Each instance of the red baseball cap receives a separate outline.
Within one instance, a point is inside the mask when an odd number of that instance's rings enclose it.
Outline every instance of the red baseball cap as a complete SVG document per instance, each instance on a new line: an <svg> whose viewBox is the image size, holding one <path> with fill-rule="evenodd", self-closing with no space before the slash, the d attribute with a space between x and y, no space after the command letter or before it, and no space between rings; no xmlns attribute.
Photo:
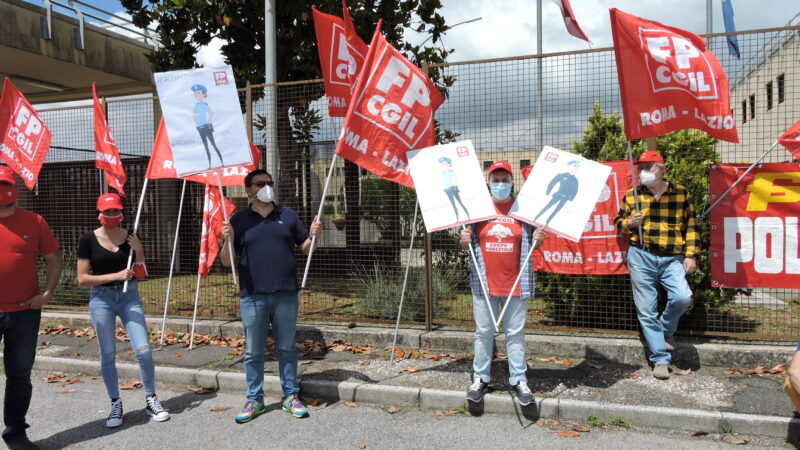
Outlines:
<svg viewBox="0 0 800 450"><path fill-rule="evenodd" d="M664 160L660 153L654 150L650 150L644 152L637 161L637 163L642 163L655 162L664 165Z"/></svg>
<svg viewBox="0 0 800 450"><path fill-rule="evenodd" d="M533 165L529 165L521 169L521 172L524 180L527 180L533 168Z"/></svg>
<svg viewBox="0 0 800 450"><path fill-rule="evenodd" d="M97 210L102 211L100 212L110 209L118 209L122 210L123 206L120 198L118 194L110 193L108 194L104 194L99 197L97 201Z"/></svg>
<svg viewBox="0 0 800 450"><path fill-rule="evenodd" d="M511 166L508 162L504 161L496 161L490 166L488 170L488 174L492 174L495 171L501 169L513 174Z"/></svg>
<svg viewBox="0 0 800 450"><path fill-rule="evenodd" d="M16 179L14 175L14 171L10 168L5 166L0 166L0 182L6 182L11 184L16 185Z"/></svg>

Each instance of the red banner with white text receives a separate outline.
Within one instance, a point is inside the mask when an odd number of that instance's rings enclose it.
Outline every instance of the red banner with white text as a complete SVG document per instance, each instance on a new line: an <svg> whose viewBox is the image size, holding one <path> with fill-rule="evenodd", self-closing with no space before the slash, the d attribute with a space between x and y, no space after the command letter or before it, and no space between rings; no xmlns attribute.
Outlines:
<svg viewBox="0 0 800 450"><path fill-rule="evenodd" d="M92 83L94 118L94 132L95 144L96 168L103 170L105 178L109 186L117 190L120 195L125 197L124 189L124 185L127 179L118 151L118 148L112 136L105 116L105 112L98 98L96 88L96 84Z"/></svg>
<svg viewBox="0 0 800 450"><path fill-rule="evenodd" d="M51 134L32 106L8 78L5 78L0 103L0 159L19 175L29 190L33 189L44 161L50 148Z"/></svg>
<svg viewBox="0 0 800 450"><path fill-rule="evenodd" d="M662 135L672 131L693 128L705 131L713 137L730 142L738 142L736 122L729 104L729 88L727 76L718 60L707 48L704 40L691 32L634 16L613 8L610 10L612 30L626 135L629 140Z"/></svg>
<svg viewBox="0 0 800 450"><path fill-rule="evenodd" d="M226 198L222 196L217 186L211 186L207 184L205 190L205 198L202 227L199 259L198 274L204 278L207 277L219 252L222 228L225 220L222 205L223 200L226 206L228 215L232 215L236 206Z"/></svg>
<svg viewBox="0 0 800 450"><path fill-rule="evenodd" d="M548 234L540 248L534 251L535 270L556 273L602 275L628 274L628 270L624 261L629 245L629 239L620 232L613 222L618 212L623 196L632 186L630 167L630 161L611 161L603 163L612 169L579 242L574 242L560 238L552 233Z"/></svg>
<svg viewBox="0 0 800 450"><path fill-rule="evenodd" d="M798 220L800 216L800 163L773 163L760 165L747 174L742 180L710 213L711 235L711 270L713 287L783 288L796 289L800 284L800 256ZM715 201L747 169L748 165L730 164L713 165L710 171L711 202Z"/></svg>

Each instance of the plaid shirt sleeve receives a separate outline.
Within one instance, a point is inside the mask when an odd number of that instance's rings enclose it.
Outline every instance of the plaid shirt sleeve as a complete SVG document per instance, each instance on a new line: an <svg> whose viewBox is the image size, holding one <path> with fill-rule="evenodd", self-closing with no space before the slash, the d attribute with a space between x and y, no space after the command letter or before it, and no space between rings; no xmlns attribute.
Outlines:
<svg viewBox="0 0 800 450"><path fill-rule="evenodd" d="M632 214L635 206L632 190L625 194L617 215L614 220L616 225L623 233L628 235L632 234L632 230L628 227L628 221Z"/></svg>
<svg viewBox="0 0 800 450"><path fill-rule="evenodd" d="M696 257L698 252L699 244L699 235L697 227L695 207L690 194L687 189L686 194L686 199L684 209L684 218L683 218L685 226L684 234L685 244L685 251L684 253L686 257Z"/></svg>

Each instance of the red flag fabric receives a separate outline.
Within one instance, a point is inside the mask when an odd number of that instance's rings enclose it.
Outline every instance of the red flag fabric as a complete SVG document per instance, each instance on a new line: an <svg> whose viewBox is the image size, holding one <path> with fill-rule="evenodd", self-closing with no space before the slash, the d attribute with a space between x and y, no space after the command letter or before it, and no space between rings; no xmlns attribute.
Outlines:
<svg viewBox="0 0 800 450"><path fill-rule="evenodd" d="M13 84L9 78L5 78L2 93L0 97L0 135L2 139L0 143L0 159L4 162L21 177L29 190L33 189L50 146L51 138L51 133L34 109L19 90Z"/></svg>
<svg viewBox="0 0 800 450"><path fill-rule="evenodd" d="M552 0L560 9L568 33L578 38L591 43L587 35L583 31L579 25L572 10L569 0Z"/></svg>
<svg viewBox="0 0 800 450"><path fill-rule="evenodd" d="M96 156L96 168L103 170L108 185L116 189L121 196L125 197L124 189L124 185L127 179L118 151L118 148L111 134L105 115L103 108L98 98L96 88L96 83L92 82L92 86L94 105L94 132Z"/></svg>
<svg viewBox="0 0 800 450"><path fill-rule="evenodd" d="M444 101L444 97L428 77L387 42L380 32L381 21L379 21L363 67L356 84L340 138L337 143L336 153L381 177L413 188L406 152L435 145L434 115L436 110Z"/></svg>
<svg viewBox="0 0 800 450"><path fill-rule="evenodd" d="M145 176L147 179L179 178L174 167L173 155L163 117L158 128L151 156ZM254 164L248 165L225 167L220 172L223 186L243 186L244 178L250 171L255 170L260 160L260 151L251 141L250 146L253 157ZM209 172L182 177L187 180L217 186L219 183L215 172Z"/></svg>
<svg viewBox="0 0 800 450"><path fill-rule="evenodd" d="M614 45L623 110L626 135L629 140L661 135L673 131L690 128L701 129L714 137L729 142L738 142L736 122L729 104L729 88L727 76L718 60L706 47L706 42L691 32L634 16L612 8L610 12Z"/></svg>
<svg viewBox="0 0 800 450"><path fill-rule="evenodd" d="M223 224L225 220L222 205L222 201L226 202L227 213L231 216L236 206L226 198L222 197L218 186L211 186L207 184L205 191L205 198L200 248L198 274L205 278L207 277L219 252L222 228Z"/></svg>
<svg viewBox="0 0 800 450"><path fill-rule="evenodd" d="M345 1L343 0L343 7L344 19L320 12L312 5L317 43L328 105L328 112L331 117L345 117L353 87L363 65L368 49L367 45L358 37L352 24Z"/></svg>
<svg viewBox="0 0 800 450"><path fill-rule="evenodd" d="M792 153L795 159L800 160L800 119L795 124L786 131L778 140L779 143Z"/></svg>

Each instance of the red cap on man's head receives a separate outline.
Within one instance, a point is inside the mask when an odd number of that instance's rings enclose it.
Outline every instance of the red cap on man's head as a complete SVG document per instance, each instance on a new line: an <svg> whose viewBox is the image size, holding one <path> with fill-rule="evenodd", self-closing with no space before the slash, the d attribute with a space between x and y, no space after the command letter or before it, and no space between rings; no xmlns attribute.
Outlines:
<svg viewBox="0 0 800 450"><path fill-rule="evenodd" d="M14 175L14 171L10 168L5 166L0 166L0 182L5 182L16 185L16 179Z"/></svg>
<svg viewBox="0 0 800 450"><path fill-rule="evenodd" d="M488 170L488 174L490 174L497 170L501 169L506 171L510 173L512 173L512 169L510 164L508 162L504 161L496 161L490 166Z"/></svg>
<svg viewBox="0 0 800 450"><path fill-rule="evenodd" d="M637 163L644 163L655 162L664 165L664 160L660 153L654 150L648 150L641 155L637 161Z"/></svg>
<svg viewBox="0 0 800 450"><path fill-rule="evenodd" d="M532 164L527 166L521 169L521 172L524 180L527 180L533 168Z"/></svg>
<svg viewBox="0 0 800 450"><path fill-rule="evenodd" d="M100 212L110 209L124 209L120 198L118 194L110 193L108 194L104 194L99 197L97 201L97 208Z"/></svg>

